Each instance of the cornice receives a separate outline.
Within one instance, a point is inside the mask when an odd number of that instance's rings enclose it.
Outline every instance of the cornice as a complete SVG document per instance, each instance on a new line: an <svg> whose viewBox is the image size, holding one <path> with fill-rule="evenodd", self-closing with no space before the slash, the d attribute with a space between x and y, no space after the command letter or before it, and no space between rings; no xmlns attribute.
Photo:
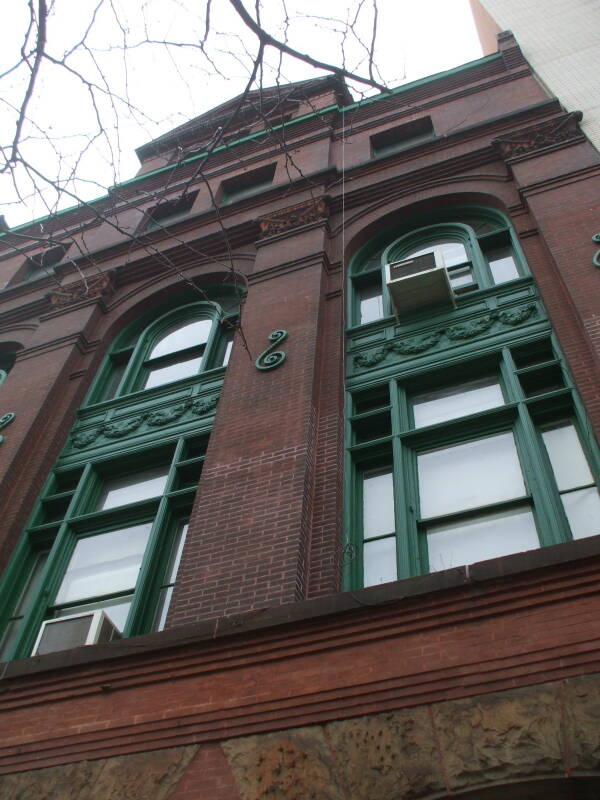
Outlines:
<svg viewBox="0 0 600 800"><path fill-rule="evenodd" d="M288 273L313 267L317 265L321 266L327 274L331 274L331 266L327 255L325 251L318 251L302 257L278 263L276 266L265 269L255 273L250 273L247 277L249 285L254 285L280 276Z"/></svg>
<svg viewBox="0 0 600 800"><path fill-rule="evenodd" d="M523 198L527 198L548 191L554 190L562 186L568 185L600 176L600 163L577 170L573 170L552 178L548 178L538 182L533 182L524 186L519 187L519 193Z"/></svg>
<svg viewBox="0 0 600 800"><path fill-rule="evenodd" d="M25 360L36 357L43 354L66 347L71 347L76 346L82 355L92 352L100 344L99 340L89 341L83 332L78 332L49 340L37 345L23 349L18 354L18 361Z"/></svg>
<svg viewBox="0 0 600 800"><path fill-rule="evenodd" d="M335 139L342 139L348 135L366 132L376 125L395 122L409 116L413 116L416 112L428 110L456 100L486 91L497 86L512 82L530 74L529 69L516 73L510 73L491 79L485 83L479 83L469 87L451 92L446 95L404 107L386 115L377 117L375 113L357 124L352 123L343 127L344 117L338 117L339 124L336 128ZM550 99L538 105L555 105L557 110L561 107L556 99ZM517 110L508 115L504 115L498 119L508 116L518 115L521 111ZM483 122L471 127L477 127L487 123ZM374 112L379 110L374 106Z"/></svg>

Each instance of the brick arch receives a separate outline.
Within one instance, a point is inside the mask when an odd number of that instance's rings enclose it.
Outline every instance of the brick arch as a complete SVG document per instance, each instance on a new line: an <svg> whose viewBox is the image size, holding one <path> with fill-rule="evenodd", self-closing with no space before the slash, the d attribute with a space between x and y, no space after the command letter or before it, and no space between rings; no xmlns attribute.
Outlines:
<svg viewBox="0 0 600 800"><path fill-rule="evenodd" d="M365 209L352 220L346 223L345 232L346 243L343 263L347 263L363 244L387 229L398 225L408 217L423 215L429 213L433 214L448 207L465 205L485 207L502 212L509 218L508 203L515 199L506 191L499 191L495 194L481 191L480 185L471 191L450 192L442 191L438 188L424 191L420 200L403 204L396 199L388 200Z"/></svg>

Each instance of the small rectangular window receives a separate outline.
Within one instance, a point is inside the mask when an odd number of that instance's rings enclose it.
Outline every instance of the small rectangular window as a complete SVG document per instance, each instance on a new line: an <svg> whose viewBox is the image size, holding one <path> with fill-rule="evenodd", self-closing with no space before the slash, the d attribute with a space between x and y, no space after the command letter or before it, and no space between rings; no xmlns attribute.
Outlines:
<svg viewBox="0 0 600 800"><path fill-rule="evenodd" d="M582 538L600 533L600 497L574 425L566 422L542 431L542 438L546 447L556 482L570 527L573 538Z"/></svg>
<svg viewBox="0 0 600 800"><path fill-rule="evenodd" d="M53 274L55 266L62 261L68 250L71 245L68 244L64 245L58 245L27 258L25 266L24 280L28 281L48 276Z"/></svg>
<svg viewBox="0 0 600 800"><path fill-rule="evenodd" d="M499 285L518 278L519 274L512 251L511 247L507 245L503 247L491 250L484 253L488 263L494 284Z"/></svg>
<svg viewBox="0 0 600 800"><path fill-rule="evenodd" d="M358 312L359 324L365 324L376 321L384 317L383 295L381 279L381 273L377 272L357 279L355 283L356 287L356 293L358 300Z"/></svg>
<svg viewBox="0 0 600 800"><path fill-rule="evenodd" d="M271 164L266 166L240 174L228 179L224 180L221 185L221 199L225 202L233 202L250 196L266 188L272 184L276 168L276 164Z"/></svg>
<svg viewBox="0 0 600 800"><path fill-rule="evenodd" d="M395 521L393 487L393 475L391 470L364 473L363 479L363 585L368 586L397 580Z"/></svg>
<svg viewBox="0 0 600 800"><path fill-rule="evenodd" d="M159 599L154 621L153 630L158 631L162 631L165 625L179 566L188 529L188 524L184 522L178 529L172 545L168 564L167 565L164 582L160 590Z"/></svg>
<svg viewBox="0 0 600 800"><path fill-rule="evenodd" d="M98 510L107 510L127 504L162 496L166 485L168 470L164 466L155 469L147 470L108 480L105 484L98 506Z"/></svg>
<svg viewBox="0 0 600 800"><path fill-rule="evenodd" d="M147 233L158 229L162 227L166 227L182 219L188 215L191 210L198 193L194 192L182 197L160 203L147 211L146 220L144 229Z"/></svg>
<svg viewBox="0 0 600 800"><path fill-rule="evenodd" d="M504 400L501 388L496 378L488 377L470 381L441 389L434 390L413 396L412 405L415 427L421 427L457 418L500 406L504 404Z"/></svg>
<svg viewBox="0 0 600 800"><path fill-rule="evenodd" d="M379 157L391 154L405 149L414 145L433 138L435 134L430 117L424 117L386 130L372 136L371 139L372 155Z"/></svg>

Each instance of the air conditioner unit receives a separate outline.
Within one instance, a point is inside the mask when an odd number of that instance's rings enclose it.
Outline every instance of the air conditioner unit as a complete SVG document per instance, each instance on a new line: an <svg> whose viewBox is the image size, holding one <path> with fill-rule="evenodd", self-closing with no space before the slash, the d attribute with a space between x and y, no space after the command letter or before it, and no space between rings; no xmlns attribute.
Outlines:
<svg viewBox="0 0 600 800"><path fill-rule="evenodd" d="M443 255L440 250L435 250L429 253L386 264L386 281L391 300L396 313L397 317L432 306L444 306L453 307L455 303L455 298L445 266Z"/></svg>
<svg viewBox="0 0 600 800"><path fill-rule="evenodd" d="M32 652L33 655L49 653L81 646L112 641L121 637L120 633L103 610L96 610L62 617L45 621L42 625Z"/></svg>

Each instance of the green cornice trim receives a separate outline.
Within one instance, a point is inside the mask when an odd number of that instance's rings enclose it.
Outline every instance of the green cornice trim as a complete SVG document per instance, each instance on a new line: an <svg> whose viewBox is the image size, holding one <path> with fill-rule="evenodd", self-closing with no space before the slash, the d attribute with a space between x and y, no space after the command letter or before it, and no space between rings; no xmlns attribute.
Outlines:
<svg viewBox="0 0 600 800"><path fill-rule="evenodd" d="M385 99L398 96L415 88L484 64L490 63L501 58L503 53L495 53L458 66L402 85L387 92L366 98L346 106L341 106L334 104L293 119L289 121L241 138L220 146L211 151L211 154L222 152L247 142L266 136L269 132L291 127L312 118L316 118L325 114L335 111L342 114ZM165 172L172 171L174 168L193 163L205 157L209 154L205 151L181 161L177 164L167 165L116 184L110 188L108 193L99 197L86 202L85 205L91 206L109 198L111 193L122 187L132 185ZM58 211L51 215L47 215L22 224L0 234L0 240L12 232L22 230L81 208L83 204L77 204Z"/></svg>

